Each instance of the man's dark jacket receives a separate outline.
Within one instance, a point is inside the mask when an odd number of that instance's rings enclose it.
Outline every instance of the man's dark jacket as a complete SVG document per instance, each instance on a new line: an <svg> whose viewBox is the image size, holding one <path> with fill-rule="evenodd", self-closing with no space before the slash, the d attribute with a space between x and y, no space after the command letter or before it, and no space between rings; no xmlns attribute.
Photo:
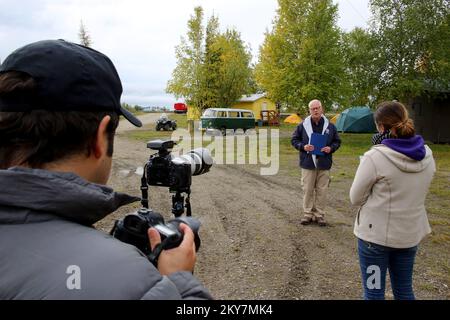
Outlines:
<svg viewBox="0 0 450 320"><path fill-rule="evenodd" d="M305 151L304 148L305 145L309 144L309 139L305 129L304 128L304 122L301 122L297 127L292 136L291 143L296 149L300 151L300 168L312 170L316 169L312 158L312 154ZM341 141L338 134L336 127L330 122L324 134L327 135L327 140L326 145L331 148L331 153L327 154L323 156L317 156L317 169L322 170L330 170L332 165L332 154L340 147ZM312 121L312 126L313 132L321 134L323 133L324 120L322 117L317 125Z"/></svg>
<svg viewBox="0 0 450 320"><path fill-rule="evenodd" d="M11 168L0 172L0 300L7 299L205 299L212 298L208 292L190 272L179 272L163 277L158 271L138 249L122 242L103 232L95 230L91 225L123 205L136 201L138 198L115 192L107 186L90 183L71 173L60 173L37 169ZM80 281L74 280L78 274Z"/></svg>

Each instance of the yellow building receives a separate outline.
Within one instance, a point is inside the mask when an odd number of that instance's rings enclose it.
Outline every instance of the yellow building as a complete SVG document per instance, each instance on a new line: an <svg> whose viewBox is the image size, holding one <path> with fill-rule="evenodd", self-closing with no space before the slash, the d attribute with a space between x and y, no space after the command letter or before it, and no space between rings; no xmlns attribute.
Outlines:
<svg viewBox="0 0 450 320"><path fill-rule="evenodd" d="M231 106L231 108L238 109L244 109L253 111L256 120L261 120L261 111L266 110L272 110L276 111L276 104L272 101L267 98L265 94L254 94L252 95L245 95L241 97L241 99Z"/></svg>
<svg viewBox="0 0 450 320"><path fill-rule="evenodd" d="M277 111L275 103L270 100L266 98L266 94L254 94L252 95L245 95L240 98L236 103L231 106L231 108L238 109L244 109L253 111L255 116L255 120L261 120L261 110L272 110ZM201 115L202 113L200 109L192 106L188 106L187 117L188 120L200 120Z"/></svg>

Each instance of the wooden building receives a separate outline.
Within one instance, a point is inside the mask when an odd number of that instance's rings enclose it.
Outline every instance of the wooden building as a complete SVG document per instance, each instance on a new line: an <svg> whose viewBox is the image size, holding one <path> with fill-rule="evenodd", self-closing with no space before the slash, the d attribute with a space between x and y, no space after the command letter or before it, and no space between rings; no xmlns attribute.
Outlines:
<svg viewBox="0 0 450 320"><path fill-rule="evenodd" d="M240 109L252 110L255 116L255 120L268 120L261 118L261 111L277 111L276 104L272 101L268 99L264 93L263 94L243 95L236 103L231 106L231 108Z"/></svg>
<svg viewBox="0 0 450 320"><path fill-rule="evenodd" d="M442 92L431 96L425 94L412 100L407 106L411 117L414 121L417 134L422 135L425 140L435 143L450 143L450 91L446 92Z"/></svg>

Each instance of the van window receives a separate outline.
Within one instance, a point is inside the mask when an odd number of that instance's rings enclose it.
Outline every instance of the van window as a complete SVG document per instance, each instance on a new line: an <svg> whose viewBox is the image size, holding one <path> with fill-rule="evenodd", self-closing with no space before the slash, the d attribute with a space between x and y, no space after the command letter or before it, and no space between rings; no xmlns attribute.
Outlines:
<svg viewBox="0 0 450 320"><path fill-rule="evenodd" d="M228 117L227 116L227 112L225 111L221 111L217 112L217 117L224 118Z"/></svg>
<svg viewBox="0 0 450 320"><path fill-rule="evenodd" d="M203 115L205 117L215 117L215 115L216 111L214 110L209 109L205 110L205 111Z"/></svg>
<svg viewBox="0 0 450 320"><path fill-rule="evenodd" d="M250 112L242 112L242 117L247 118L253 118L253 114Z"/></svg>
<svg viewBox="0 0 450 320"><path fill-rule="evenodd" d="M235 118L240 117L239 112L235 111L228 111L230 119L231 118Z"/></svg>

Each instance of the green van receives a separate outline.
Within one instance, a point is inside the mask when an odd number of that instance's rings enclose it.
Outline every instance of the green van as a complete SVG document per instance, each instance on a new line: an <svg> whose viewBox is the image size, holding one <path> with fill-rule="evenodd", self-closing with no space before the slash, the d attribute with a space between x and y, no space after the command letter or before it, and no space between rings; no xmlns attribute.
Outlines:
<svg viewBox="0 0 450 320"><path fill-rule="evenodd" d="M217 108L210 108L205 110L202 116L201 115L200 129L208 131L213 130L220 130L224 136L229 129L235 131L238 129L243 129L244 132L249 129L255 128L255 118L253 112L249 110L241 109Z"/></svg>

